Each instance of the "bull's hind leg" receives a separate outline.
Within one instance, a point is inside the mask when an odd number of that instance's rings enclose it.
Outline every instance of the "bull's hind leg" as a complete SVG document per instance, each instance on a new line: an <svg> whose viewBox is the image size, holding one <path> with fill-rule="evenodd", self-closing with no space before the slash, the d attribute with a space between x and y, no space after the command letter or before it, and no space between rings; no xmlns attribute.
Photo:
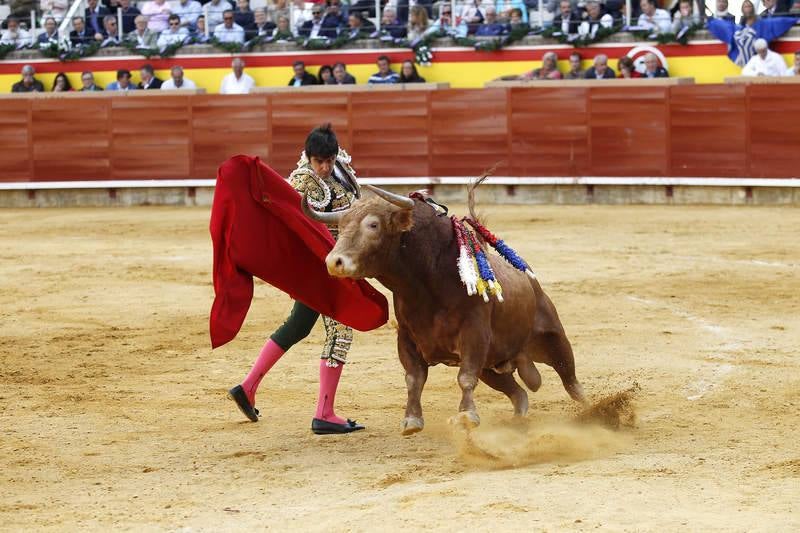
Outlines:
<svg viewBox="0 0 800 533"><path fill-rule="evenodd" d="M565 389L573 400L583 403L586 401L583 389L576 376L573 351L565 333L561 332L547 332L536 335L534 341L536 353L535 360L540 360L553 367L561 379Z"/></svg>
<svg viewBox="0 0 800 533"><path fill-rule="evenodd" d="M403 424L402 435L409 435L421 431L424 427L424 422L421 405L421 396L428 374L428 364L422 357L413 341L405 331L401 330L398 335L398 352L400 360L406 372L405 380L407 385L408 397Z"/></svg>
<svg viewBox="0 0 800 533"><path fill-rule="evenodd" d="M523 416L527 413L528 407L528 396L524 389L517 383L512 373L499 374L490 369L484 369L480 377L482 381L492 388L503 393L509 397L514 407L514 414L517 416Z"/></svg>

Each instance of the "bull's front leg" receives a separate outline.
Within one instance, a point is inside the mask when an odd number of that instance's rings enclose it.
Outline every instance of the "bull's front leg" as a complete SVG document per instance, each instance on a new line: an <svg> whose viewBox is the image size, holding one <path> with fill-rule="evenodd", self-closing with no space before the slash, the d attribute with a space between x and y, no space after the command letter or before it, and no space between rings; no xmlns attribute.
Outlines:
<svg viewBox="0 0 800 533"><path fill-rule="evenodd" d="M406 372L405 378L408 392L408 398L402 428L403 435L409 435L421 431L424 427L421 403L421 396L428 374L428 364L421 355L417 347L406 330L400 328L398 335L398 352L400 360Z"/></svg>
<svg viewBox="0 0 800 533"><path fill-rule="evenodd" d="M461 357L460 368L458 374L458 383L462 391L462 397L459 407L459 412L454 422L467 427L475 427L479 425L480 421L473 397L474 390L478 383L479 377L482 373L488 355L489 341L485 328L476 328L465 325L461 332L460 353Z"/></svg>

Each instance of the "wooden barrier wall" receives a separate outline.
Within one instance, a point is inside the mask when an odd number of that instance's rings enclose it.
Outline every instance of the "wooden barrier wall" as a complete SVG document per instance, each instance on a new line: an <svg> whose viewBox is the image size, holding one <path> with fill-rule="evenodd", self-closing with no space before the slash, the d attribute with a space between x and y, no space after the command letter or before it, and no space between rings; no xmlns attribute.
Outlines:
<svg viewBox="0 0 800 533"><path fill-rule="evenodd" d="M497 176L567 176L800 177L800 101L791 85L682 85L666 87L562 87L502 88L408 92L288 93L235 96L202 95L0 99L0 181L99 180L213 178L219 163L238 152L260 156L285 175L294 167L309 129L323 122L332 121L342 144L353 154L357 171L362 177L472 176L500 161Z"/></svg>

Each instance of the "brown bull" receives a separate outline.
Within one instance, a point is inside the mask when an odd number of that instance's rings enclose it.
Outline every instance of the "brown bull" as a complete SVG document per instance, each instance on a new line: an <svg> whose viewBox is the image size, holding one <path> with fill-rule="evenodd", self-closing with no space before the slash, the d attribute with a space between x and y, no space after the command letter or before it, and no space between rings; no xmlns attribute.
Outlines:
<svg viewBox="0 0 800 533"><path fill-rule="evenodd" d="M488 257L497 279L501 282L505 301L485 303L479 296L468 296L457 272L458 244L449 218L440 216L426 203L367 186L379 197L360 201L343 213L322 213L313 211L304 200L303 207L308 216L329 224L339 224L338 241L326 260L329 273L336 277L375 278L392 291L398 327L398 354L406 373L408 398L403 426L403 434L415 433L424 427L420 398L430 367L440 363L459 367L458 383L462 390L458 421L473 426L480 424L472 394L479 380L510 397L516 415L524 415L528 408L528 395L513 377L514 370L531 391L538 391L542 379L533 362L550 365L558 373L566 390L573 399L584 402L584 394L575 374L573 353L555 308L538 283L493 254Z"/></svg>

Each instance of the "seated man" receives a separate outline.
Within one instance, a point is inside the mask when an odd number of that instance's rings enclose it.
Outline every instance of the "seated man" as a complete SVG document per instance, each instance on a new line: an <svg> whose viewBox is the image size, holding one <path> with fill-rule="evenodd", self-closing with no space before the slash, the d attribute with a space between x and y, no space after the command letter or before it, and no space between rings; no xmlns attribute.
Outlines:
<svg viewBox="0 0 800 533"><path fill-rule="evenodd" d="M315 4L312 8L312 19L304 21L299 28L299 32L300 36L311 39L322 38L334 38L338 35L338 30L336 27L323 25L323 9L321 5Z"/></svg>
<svg viewBox="0 0 800 533"><path fill-rule="evenodd" d="M311 85L317 85L318 81L316 77L306 71L305 64L301 61L295 61L293 65L293 76L289 81L288 86L293 86L295 87Z"/></svg>
<svg viewBox="0 0 800 533"><path fill-rule="evenodd" d="M334 84L341 85L356 84L356 80L351 74L347 72L346 67L344 63L339 62L334 65L333 72Z"/></svg>
<svg viewBox="0 0 800 533"><path fill-rule="evenodd" d="M523 80L557 80L563 78L562 73L558 70L557 63L557 54L551 51L544 54L542 67L533 70L527 73L521 75L516 79Z"/></svg>
<svg viewBox="0 0 800 533"><path fill-rule="evenodd" d="M608 66L608 57L604 54L598 54L594 59L594 65L585 71L584 78L587 79L614 79L616 75L613 69Z"/></svg>
<svg viewBox="0 0 800 533"><path fill-rule="evenodd" d="M232 60L232 72L226 75L221 82L220 90L220 94L248 94L252 88L256 86L255 80L250 76L244 72L245 63L241 58L237 57Z"/></svg>
<svg viewBox="0 0 800 533"><path fill-rule="evenodd" d="M243 28L234 22L234 12L230 10L223 12L223 23L217 26L214 31L214 38L221 43L232 42L243 44L245 34Z"/></svg>
<svg viewBox="0 0 800 533"><path fill-rule="evenodd" d="M375 27L370 23L364 20L359 12L349 14L348 21L347 35L350 40L369 37L369 35L375 31Z"/></svg>
<svg viewBox="0 0 800 533"><path fill-rule="evenodd" d="M755 39L754 46L756 53L750 59L742 70L742 76L781 76L785 74L787 66L781 55L769 50L767 42L764 38Z"/></svg>
<svg viewBox="0 0 800 533"><path fill-rule="evenodd" d="M109 84L106 88L107 91L124 91L135 90L138 88L133 84L131 82L131 71L123 69L121 70L117 70L116 77L116 81Z"/></svg>
<svg viewBox="0 0 800 533"><path fill-rule="evenodd" d="M117 18L113 15L106 15L103 19L103 31L101 35L95 35L95 39L101 42L101 47L115 46L119 44L119 38L118 40L119 33L117 25Z"/></svg>
<svg viewBox="0 0 800 533"><path fill-rule="evenodd" d="M328 0L328 7L323 17L322 23L322 27L325 28L325 35L333 38L337 36L340 30L348 25L348 18L341 11L341 7L340 0ZM357 10L351 10L350 13L359 15L362 20L364 19L362 12Z"/></svg>
<svg viewBox="0 0 800 533"><path fill-rule="evenodd" d="M509 32L509 26L498 21L495 6L488 6L485 11L485 22L478 27L475 33L476 36L499 36Z"/></svg>
<svg viewBox="0 0 800 533"><path fill-rule="evenodd" d="M82 87L79 91L86 91L90 92L97 91L102 91L103 89L95 84L95 81L92 72L87 71L82 73L81 77Z"/></svg>
<svg viewBox="0 0 800 533"><path fill-rule="evenodd" d="M265 8L259 8L254 11L254 23L248 27L245 27L245 40L251 40L257 37L262 37L266 38L271 36L276 27L276 25L268 20L267 13Z"/></svg>
<svg viewBox="0 0 800 533"><path fill-rule="evenodd" d="M24 65L21 72L22 79L14 84L13 84L11 92L13 93L36 92L44 92L44 86L40 81L35 79L35 69L30 65Z"/></svg>
<svg viewBox="0 0 800 533"><path fill-rule="evenodd" d="M663 9L657 8L656 0L641 0L640 3L641 14L638 19L637 26L638 26L654 33L669 33L671 29L672 23L669 12Z"/></svg>
<svg viewBox="0 0 800 533"><path fill-rule="evenodd" d="M70 41L73 46L84 45L94 41L94 32L87 28L83 18L78 16L72 18L73 29L70 33Z"/></svg>
<svg viewBox="0 0 800 533"><path fill-rule="evenodd" d="M202 5L196 0L180 0L179 2L174 4L172 10L172 14L178 15L180 18L181 27L186 28L187 32L196 27L197 18L202 14Z"/></svg>
<svg viewBox="0 0 800 533"><path fill-rule="evenodd" d="M572 4L570 0L561 0L559 4L559 12L554 18L553 23L553 27L565 35L572 35L577 34L581 21L580 15L576 9L573 9Z"/></svg>
<svg viewBox="0 0 800 533"><path fill-rule="evenodd" d="M371 76L368 81L368 84L395 84L399 82L399 75L391 70L390 65L390 60L387 56L383 55L377 59L377 64L379 71Z"/></svg>
<svg viewBox="0 0 800 533"><path fill-rule="evenodd" d="M599 0L589 0L586 4L586 19L579 25L578 34L583 37L587 36L594 38L601 28L607 29L613 27L613 19L611 15L604 12L600 4Z"/></svg>
<svg viewBox="0 0 800 533"><path fill-rule="evenodd" d="M0 37L0 44L9 44L17 46L17 47L31 44L31 38L30 34L19 26L19 22L16 17L10 16L7 20L7 28Z"/></svg>
<svg viewBox="0 0 800 533"><path fill-rule="evenodd" d="M59 39L58 34L58 30L56 22L53 17L47 17L44 22L44 29L46 30L37 37L37 41L39 45L45 45L49 43L56 43L57 45Z"/></svg>
<svg viewBox="0 0 800 533"><path fill-rule="evenodd" d="M148 27L147 17L140 15L134 19L135 26L135 30L126 36L127 41L135 43L137 48L155 48L156 46L158 34L151 31Z"/></svg>
<svg viewBox="0 0 800 533"><path fill-rule="evenodd" d="M467 36L468 30L466 23L462 20L461 22L454 24L452 17L452 8L450 3L439 3L440 17L434 22L429 31L431 33L443 32L452 37L457 38L463 38Z"/></svg>
<svg viewBox="0 0 800 533"><path fill-rule="evenodd" d="M398 39L405 38L407 34L407 29L399 20L394 9L390 7L384 8L381 20L381 30L393 38Z"/></svg>
<svg viewBox="0 0 800 533"><path fill-rule="evenodd" d="M249 0L236 0L236 6L234 12L234 22L243 28L246 28L254 24L255 20L254 12L250 8Z"/></svg>
<svg viewBox="0 0 800 533"><path fill-rule="evenodd" d="M644 57L645 70L642 74L642 77L647 78L665 78L669 77L667 70L659 64L659 61L655 54L649 53Z"/></svg>
<svg viewBox="0 0 800 533"><path fill-rule="evenodd" d="M196 84L191 80L184 78L183 67L176 65L171 68L171 78L163 82L161 86L161 90L193 89L196 89Z"/></svg>
<svg viewBox="0 0 800 533"><path fill-rule="evenodd" d="M566 79L584 79L585 73L582 68L582 56L577 52L572 52L569 57L569 70L564 77Z"/></svg>
<svg viewBox="0 0 800 533"><path fill-rule="evenodd" d="M169 46L182 43L186 41L188 37L188 32L185 27L181 27L181 20L179 16L175 14L171 14L168 19L168 29L162 32L161 33L157 41L157 46L159 49L163 49Z"/></svg>

